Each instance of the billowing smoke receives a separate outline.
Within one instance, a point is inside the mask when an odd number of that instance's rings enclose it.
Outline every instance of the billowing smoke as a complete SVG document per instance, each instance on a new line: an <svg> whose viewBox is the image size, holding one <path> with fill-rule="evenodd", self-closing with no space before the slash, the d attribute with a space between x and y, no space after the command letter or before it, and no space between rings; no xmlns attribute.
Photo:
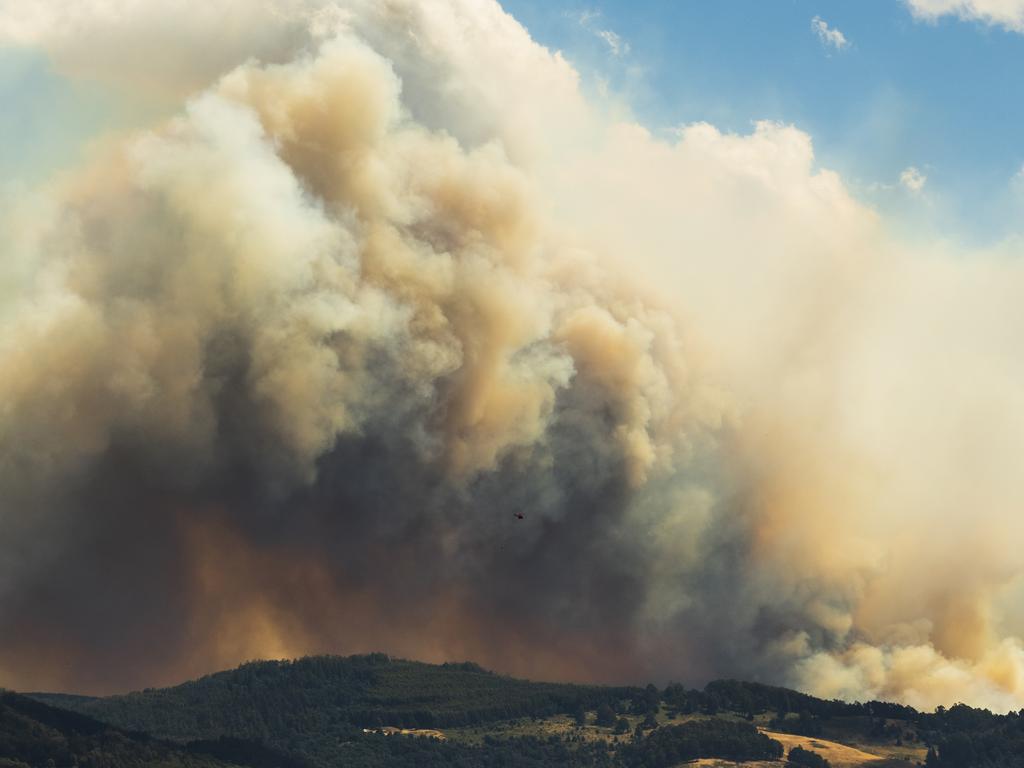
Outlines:
<svg viewBox="0 0 1024 768"><path fill-rule="evenodd" d="M1012 243L981 254L899 240L829 172L815 168L810 139L796 128L766 123L739 137L700 123L660 141L630 119L621 104L585 98L575 71L490 2L129 2L0 4L0 38L43 49L67 76L96 78L130 97L162 100L169 117L146 130L109 138L43 188L5 203L0 262L0 684L104 692L167 683L256 657L378 650L429 660L469 658L519 676L602 681L702 680L727 675L790 684L829 696L898 698L921 706L962 700L1003 708L1024 704L1024 617L1015 598L1024 564L1015 498L1024 463L1023 275Z"/></svg>

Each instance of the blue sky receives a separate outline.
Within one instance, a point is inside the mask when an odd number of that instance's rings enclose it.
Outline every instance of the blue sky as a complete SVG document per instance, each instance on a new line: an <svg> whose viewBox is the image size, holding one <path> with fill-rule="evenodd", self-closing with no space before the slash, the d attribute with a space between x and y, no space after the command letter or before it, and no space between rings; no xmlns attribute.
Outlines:
<svg viewBox="0 0 1024 768"><path fill-rule="evenodd" d="M83 142L118 123L122 110L113 95L98 87L84 87L80 84L72 84L52 71L44 54L0 45L0 104L15 105L0 116L0 179L17 184L29 184L64 166L75 158Z"/></svg>
<svg viewBox="0 0 1024 768"><path fill-rule="evenodd" d="M632 0L628 2L552 3L548 0L507 0L504 7L526 25L538 41L563 51L588 77L602 77L628 97L639 117L652 128L664 130L683 122L708 121L725 130L747 132L754 120L767 119L795 124L812 135L820 164L838 170L860 197L940 234L972 241L990 241L1017 231L1017 188L1014 178L1024 160L1024 34L950 16L932 22L915 19L905 4L896 0L825 2L821 0ZM841 51L821 40L811 27L815 16L842 33L848 43ZM920 194L912 195L897 184L902 170L913 165L928 179ZM618 56L596 32L609 29L621 38Z"/></svg>
<svg viewBox="0 0 1024 768"><path fill-rule="evenodd" d="M754 120L766 119L795 124L813 137L820 165L838 170L855 193L907 227L976 243L987 243L1017 232L1024 196L1016 175L1024 163L1024 34L948 16L932 22L915 19L904 2L897 0L713 0L602 0L585 4L547 0L506 0L504 6L543 44L561 51L579 68L590 88L603 81L628 100L638 118L654 131L667 133L682 122L707 121L726 131L748 132ZM51 72L42 54L0 48L0 97L18 107L0 118L0 174L9 181L30 182L65 164L87 138L125 119L112 95L99 89L73 88ZM916 195L898 183L901 172L913 166L928 180ZM822 39L811 26L817 17L848 41L841 49Z"/></svg>

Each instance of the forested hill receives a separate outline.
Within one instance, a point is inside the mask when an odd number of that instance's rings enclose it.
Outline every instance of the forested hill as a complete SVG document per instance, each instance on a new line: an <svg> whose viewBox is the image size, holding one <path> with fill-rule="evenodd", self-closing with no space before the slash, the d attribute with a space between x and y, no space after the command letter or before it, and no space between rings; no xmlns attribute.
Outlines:
<svg viewBox="0 0 1024 768"><path fill-rule="evenodd" d="M582 708L595 709L602 702L630 701L644 697L644 689L531 682L497 675L470 663L436 665L388 658L384 653L349 657L318 656L289 661L258 661L177 686L102 698L33 694L38 699L89 715L127 729L144 731L162 737L180 740L215 737L225 732L244 737L262 737L294 729L328 731L342 724L363 727L384 725L408 728L435 728L465 726L523 717L541 717Z"/></svg>
<svg viewBox="0 0 1024 768"><path fill-rule="evenodd" d="M422 764L424 750L433 758L465 756L455 745L404 745L404 739L378 743L362 731L383 726L422 729L481 725L520 718L541 718L582 709L595 710L602 704L619 709L645 697L644 689L528 682L494 674L470 663L436 665L393 659L383 654L346 657L309 657L292 661L259 661L172 687L101 698L34 693L35 698L100 719L118 727L184 743L228 737L263 743L321 767L336 764L395 764ZM484 756L472 749L474 766ZM540 765L554 762L546 751ZM396 755L407 746L414 754Z"/></svg>
<svg viewBox="0 0 1024 768"><path fill-rule="evenodd" d="M128 733L81 714L60 709L14 693L0 691L0 768L34 768L76 766L80 768L233 768L240 764L252 768L299 768L295 762L261 745L222 739L206 744L176 745L167 743L144 734ZM230 763L214 755L231 757Z"/></svg>
<svg viewBox="0 0 1024 768"><path fill-rule="evenodd" d="M779 742L757 737L759 730L842 743L888 759L962 768L1024 768L1024 718L1017 713L998 715L959 704L930 714L888 702L851 703L825 700L784 688L731 680L710 682L702 691L681 686L611 687L522 681L492 673L470 663L433 665L374 655L347 657L312 657L291 661L254 662L177 686L103 698L34 693L34 698L110 724L121 734L142 732L187 748L184 759L162 741L150 744L153 749L168 750L168 761L145 764L208 766L201 760L228 759L239 765L290 765L320 768L331 766L669 766L686 758L748 755L745 759L776 759ZM384 735L402 729L432 729L436 739Z"/></svg>

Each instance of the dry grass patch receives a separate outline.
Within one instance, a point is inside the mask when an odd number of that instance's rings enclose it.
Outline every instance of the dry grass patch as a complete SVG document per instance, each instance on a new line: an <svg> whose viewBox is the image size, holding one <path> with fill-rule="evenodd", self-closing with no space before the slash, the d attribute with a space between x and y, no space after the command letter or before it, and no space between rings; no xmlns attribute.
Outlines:
<svg viewBox="0 0 1024 768"><path fill-rule="evenodd" d="M397 735L420 736L434 738L441 740L446 740L447 736L442 731L434 729L409 729L387 726L374 729L363 729L363 733L383 733L386 735Z"/></svg>
<svg viewBox="0 0 1024 768"><path fill-rule="evenodd" d="M907 766L912 764L899 760L894 760L890 757L869 753L862 750L818 737L808 737L771 731L761 728L762 733L782 743L787 753L796 745L818 753L830 762L833 768L858 768L863 765L871 768L888 768L898 766Z"/></svg>

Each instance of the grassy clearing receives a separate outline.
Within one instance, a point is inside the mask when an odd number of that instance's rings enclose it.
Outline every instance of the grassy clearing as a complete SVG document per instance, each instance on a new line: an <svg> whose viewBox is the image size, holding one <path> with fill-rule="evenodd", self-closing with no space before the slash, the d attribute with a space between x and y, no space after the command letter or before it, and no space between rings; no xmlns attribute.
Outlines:
<svg viewBox="0 0 1024 768"><path fill-rule="evenodd" d="M898 746L888 743L872 742L854 729L849 729L849 733L828 733L834 738L806 737L772 731L767 726L773 714L767 713L755 716L754 723L767 735L781 742L787 751L797 745L817 752L830 761L834 768L906 768L924 760L925 748L919 744ZM449 739L468 744L482 744L486 735L496 738L511 738L525 736L546 737L554 735L586 743L596 742L627 743L632 739L633 730L645 718L635 715L623 715L629 724L629 732L615 735L613 728L594 726L596 712L588 711L586 726L577 725L574 718L562 715L536 720L525 718L473 727L446 729L441 734ZM745 768L777 768L787 764L775 761L748 762L740 764L716 759L704 759L688 765L704 768L722 768L741 765ZM709 719L706 715L678 715L670 720L667 708L661 707L656 718L660 726L679 724L687 721ZM737 715L724 713L714 716L719 719L745 719Z"/></svg>
<svg viewBox="0 0 1024 768"><path fill-rule="evenodd" d="M788 755L790 749L797 746L817 752L830 762L833 768L857 768L868 765L872 768L888 768L892 766L904 766L911 765L916 761L916 757L909 763L888 751L883 754L865 751L855 747L818 737L808 737L776 732L761 728L762 732L783 744ZM923 760L923 751L919 758Z"/></svg>
<svg viewBox="0 0 1024 768"><path fill-rule="evenodd" d="M927 749L920 741L912 741L908 738L902 745L895 745L891 739L873 739L865 734L870 724L869 718L847 718L828 722L825 726L825 735L830 739L867 752L883 756L891 760L903 761L904 766L908 760L911 764L924 761ZM909 734L916 731L916 726L912 723L896 720L887 720L891 724L900 725L905 733Z"/></svg>
<svg viewBox="0 0 1024 768"><path fill-rule="evenodd" d="M587 711L587 724L583 726L577 725L574 718L564 715L558 715L543 719L522 718L477 726L443 729L443 735L455 741L472 744L482 743L485 736L500 738L510 738L524 736L545 737L555 735L562 737L575 737L582 742L602 741L616 743L630 742L635 727L644 720L643 716L627 714L615 716L625 718L629 724L628 732L617 735L612 728L595 725L596 711ZM659 726L672 725L694 720L711 719L704 715L679 715L672 719L668 718L668 710L663 706L656 715ZM717 719L743 719L735 716L722 714Z"/></svg>
<svg viewBox="0 0 1024 768"><path fill-rule="evenodd" d="M450 729L445 729L444 734L451 740L471 744L481 744L486 736L503 739L526 736L545 737L554 736L576 738L582 742L591 742L598 741L623 743L630 740L633 728L643 718L627 717L631 724L629 733L622 735L615 735L612 728L594 726L595 712L588 712L588 725L578 726L573 718L563 715L537 720L527 718L488 724L481 726Z"/></svg>

